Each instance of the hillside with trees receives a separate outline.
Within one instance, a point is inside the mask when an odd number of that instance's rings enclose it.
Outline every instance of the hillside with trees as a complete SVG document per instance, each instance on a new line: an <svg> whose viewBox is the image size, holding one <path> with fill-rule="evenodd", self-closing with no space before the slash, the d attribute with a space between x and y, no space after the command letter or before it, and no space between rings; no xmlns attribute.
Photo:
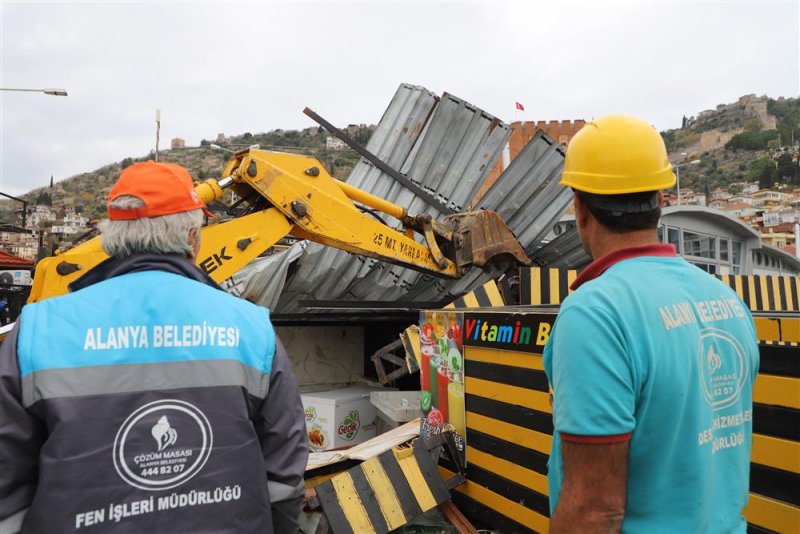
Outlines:
<svg viewBox="0 0 800 534"><path fill-rule="evenodd" d="M312 127L302 131L290 130L274 130L270 132L257 134L245 133L216 141L202 140L200 146L160 150L158 161L176 163L187 168L194 179L200 181L214 177L219 177L232 152L250 146L258 144L262 149L298 153L317 158L333 176L344 180L360 157L352 150L326 150L326 141L329 134L321 128ZM58 181L49 186L33 190L21 197L31 203L52 206L73 206L76 212L91 220L102 219L105 215L105 205L108 192L122 170L133 163L155 159L155 150L137 157L127 157L118 162L108 164L98 169ZM11 223L17 221L14 211L19 209L19 203L4 199L0 204L0 222ZM352 129L351 135L363 145L368 141L375 127L359 127Z"/></svg>
<svg viewBox="0 0 800 534"><path fill-rule="evenodd" d="M700 164L682 166L680 170L681 187L691 187L699 191L712 190L718 187L727 189L730 184L747 181L758 182L761 188L770 188L778 186L800 187L800 167L798 163L798 143L800 139L800 98L782 98L776 99L746 95L733 104L720 104L716 109L702 112L696 117L684 118L682 128L662 132L670 154L670 161L676 164L700 159Z"/></svg>

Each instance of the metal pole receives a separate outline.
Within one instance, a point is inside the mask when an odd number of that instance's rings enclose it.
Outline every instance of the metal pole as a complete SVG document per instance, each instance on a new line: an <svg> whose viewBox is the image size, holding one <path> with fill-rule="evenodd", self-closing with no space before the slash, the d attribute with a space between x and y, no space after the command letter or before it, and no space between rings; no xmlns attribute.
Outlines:
<svg viewBox="0 0 800 534"><path fill-rule="evenodd" d="M677 205L680 205L681 200L680 185L680 177L679 173L680 165L679 165L675 167L676 173L677 196Z"/></svg>
<svg viewBox="0 0 800 534"><path fill-rule="evenodd" d="M155 162L158 162L159 148L160 125L160 109L156 109L156 122L157 126L156 135L155 158Z"/></svg>
<svg viewBox="0 0 800 534"><path fill-rule="evenodd" d="M43 93L47 95L62 96L68 96L66 89L56 88L37 89L23 88L0 88L0 91L6 91L29 92L39 92Z"/></svg>

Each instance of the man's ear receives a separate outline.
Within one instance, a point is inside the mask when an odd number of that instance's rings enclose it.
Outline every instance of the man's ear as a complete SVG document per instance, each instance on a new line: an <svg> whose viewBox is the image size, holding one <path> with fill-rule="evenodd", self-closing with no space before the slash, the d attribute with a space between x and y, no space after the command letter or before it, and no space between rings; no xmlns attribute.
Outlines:
<svg viewBox="0 0 800 534"><path fill-rule="evenodd" d="M658 194L658 207L663 208L664 206L664 195L662 191L659 191Z"/></svg>
<svg viewBox="0 0 800 534"><path fill-rule="evenodd" d="M188 243L191 249L187 256L190 261L196 261L199 253L200 245L200 230L197 228L191 228L188 233Z"/></svg>
<svg viewBox="0 0 800 534"><path fill-rule="evenodd" d="M586 227L590 213L587 205L585 201L576 193L574 193L574 204L576 223L582 227Z"/></svg>

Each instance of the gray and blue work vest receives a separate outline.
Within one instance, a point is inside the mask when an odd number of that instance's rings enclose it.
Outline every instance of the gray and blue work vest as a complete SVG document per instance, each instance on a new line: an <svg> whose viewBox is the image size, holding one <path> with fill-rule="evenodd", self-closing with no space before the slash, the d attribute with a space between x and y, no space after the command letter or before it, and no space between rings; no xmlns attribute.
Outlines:
<svg viewBox="0 0 800 534"><path fill-rule="evenodd" d="M288 358L276 338L266 310L175 272L139 271L105 280L68 295L25 306L18 325L0 351L0 519L10 528L24 516L22 532L273 532L273 517L297 512L279 510L282 503L297 507L307 455L305 428L298 389Z"/></svg>

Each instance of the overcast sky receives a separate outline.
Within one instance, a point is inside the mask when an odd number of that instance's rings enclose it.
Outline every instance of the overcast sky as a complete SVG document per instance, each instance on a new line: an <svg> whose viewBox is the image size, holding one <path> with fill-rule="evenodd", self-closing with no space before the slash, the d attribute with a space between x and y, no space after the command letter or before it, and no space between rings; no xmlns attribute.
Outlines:
<svg viewBox="0 0 800 534"><path fill-rule="evenodd" d="M0 191L15 195L78 174L127 157L145 156L155 145L155 109L161 109L161 148L168 148L171 137L185 138L188 147L224 131L227 135L315 126L301 111L307 105L335 124L377 123L401 81L459 96L505 121L591 118L616 111L641 115L661 130L678 127L682 118L750 93L796 97L800 91L800 1L768 2L537 1L516 2L287 2L275 3L89 2L48 3L0 1L0 88L67 88L69 97L0 91ZM515 100L525 105L525 113L514 112Z"/></svg>

